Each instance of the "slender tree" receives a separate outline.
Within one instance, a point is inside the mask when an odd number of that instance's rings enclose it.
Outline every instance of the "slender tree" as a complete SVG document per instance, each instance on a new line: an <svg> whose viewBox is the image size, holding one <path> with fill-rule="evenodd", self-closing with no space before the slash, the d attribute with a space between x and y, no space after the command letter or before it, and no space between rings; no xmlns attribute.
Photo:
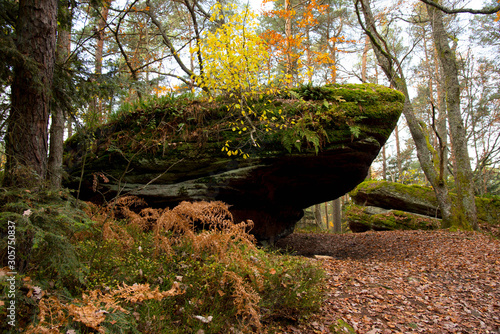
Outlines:
<svg viewBox="0 0 500 334"><path fill-rule="evenodd" d="M332 201L333 213L333 227L334 233L342 233L341 209L341 202L340 198L338 198Z"/></svg>
<svg viewBox="0 0 500 334"><path fill-rule="evenodd" d="M316 204L315 206L314 204L314 213L315 221L317 225L317 226L322 227L322 223L321 210L320 204Z"/></svg>
<svg viewBox="0 0 500 334"><path fill-rule="evenodd" d="M379 33L377 29L374 17L371 10L369 0L355 0L356 15L361 26L370 39L374 51L379 64L393 86L404 94L406 98L403 110L409 129L417 149L417 154L421 167L432 186L436 194L443 220L443 225L448 228L453 223L452 218L452 205L448 190L443 173L440 173L439 164L439 156L432 146L428 145L429 139L429 132L426 126L420 122L416 117L411 102L405 77L402 68L401 62L397 59L391 46L387 42Z"/></svg>
<svg viewBox="0 0 500 334"><path fill-rule="evenodd" d="M98 8L99 15L96 30L95 36L96 40L95 55L95 75L97 82L101 82L103 59L104 49L104 45L106 34L106 30L109 11L113 0L104 0L100 8ZM91 110L100 121L103 121L104 117L103 112L104 114L103 108L102 97L97 94L93 97L91 105Z"/></svg>
<svg viewBox="0 0 500 334"><path fill-rule="evenodd" d="M460 84L458 78L458 71L455 53L453 52L448 43L448 35L445 29L443 21L443 13L435 7L427 4L427 11L430 18L434 43L438 55L444 86L450 136L452 147L452 153L454 177L457 188L458 206L457 217L459 226L466 228L472 227L475 231L478 229L476 208L474 192L474 186L472 182L472 173L467 145L467 139L466 132L461 114L460 99Z"/></svg>
<svg viewBox="0 0 500 334"><path fill-rule="evenodd" d="M48 165L48 179L52 188L60 188L62 184L62 171L63 151L64 129L64 122L65 124L63 105L60 101L53 101L51 111L50 143ZM55 72L62 76L66 74L69 61L69 57L71 52L71 15L70 4L68 0L59 1L58 20L60 23L57 32L56 57L56 61L55 65L57 69Z"/></svg>

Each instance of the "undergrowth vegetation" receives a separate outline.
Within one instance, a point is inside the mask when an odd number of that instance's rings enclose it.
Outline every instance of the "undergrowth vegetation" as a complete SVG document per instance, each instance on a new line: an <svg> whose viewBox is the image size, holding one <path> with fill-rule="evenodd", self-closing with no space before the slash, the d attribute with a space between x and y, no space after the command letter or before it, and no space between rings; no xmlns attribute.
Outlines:
<svg viewBox="0 0 500 334"><path fill-rule="evenodd" d="M321 304L323 272L314 261L289 255L278 254L257 247L254 239L248 232L254 224L250 221L235 223L226 204L219 202L184 202L172 209L150 209L138 198L126 197L115 200L104 207L79 203L63 192L30 192L18 190L2 194L0 211L2 240L1 254L3 267L7 262L7 221L15 221L17 225L16 236L18 267L16 276L17 328L30 333L91 333L195 333L201 329L206 333L266 332L266 325L282 321L295 321L318 310ZM9 269L4 266L0 279L3 299L7 294ZM6 299L0 308L0 317L6 318ZM1 331L13 329L4 322Z"/></svg>

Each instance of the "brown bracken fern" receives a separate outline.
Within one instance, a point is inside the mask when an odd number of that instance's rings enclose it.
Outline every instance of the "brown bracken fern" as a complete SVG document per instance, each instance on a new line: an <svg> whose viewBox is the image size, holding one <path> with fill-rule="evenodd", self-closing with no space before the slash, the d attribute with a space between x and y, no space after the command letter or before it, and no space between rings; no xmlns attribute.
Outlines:
<svg viewBox="0 0 500 334"><path fill-rule="evenodd" d="M81 300L76 300L70 303L63 303L53 295L47 298L41 298L38 304L39 310L37 326L30 325L25 333L31 334L50 333L60 333L59 328L64 328L68 323L71 317L73 321L79 322L90 328L95 330L100 333L106 333L105 329L101 324L106 321L107 314L118 312L129 313L126 309L121 306L122 303L137 303L152 299L159 300L177 295L182 293L178 283L174 282L172 289L165 291L159 291L157 287L153 289L147 284L136 284L129 286L125 284L107 293L97 290L93 290L83 294Z"/></svg>
<svg viewBox="0 0 500 334"><path fill-rule="evenodd" d="M240 323L240 328L254 331L262 328L258 304L261 298L255 288L262 290L264 285L261 263L252 262L243 249L250 251L257 251L254 237L247 232L254 226L252 220L235 224L227 204L220 202L183 202L172 209L158 209L148 208L136 210L145 204L142 200L136 197L129 196L117 199L101 209L91 205L89 211L97 225L102 231L103 240L116 244L124 250L130 250L134 243L134 239L128 231L128 227L146 233L152 231L154 238L154 255L171 257L175 255L174 249L189 250L189 256L193 258L213 257L225 265L221 283L228 296L230 295ZM160 292L157 287L153 289L147 284L122 285L105 293L99 290L91 290L83 294L81 299L65 303L54 297L42 297L38 304L39 308L38 324L29 326L27 333L55 333L72 321L79 323L100 333L105 333L104 322L110 322L109 315L116 312L129 313L125 306L151 299L160 300L183 293L176 281L171 290ZM240 274L243 267L245 272L244 277ZM127 222L125 226L119 220Z"/></svg>

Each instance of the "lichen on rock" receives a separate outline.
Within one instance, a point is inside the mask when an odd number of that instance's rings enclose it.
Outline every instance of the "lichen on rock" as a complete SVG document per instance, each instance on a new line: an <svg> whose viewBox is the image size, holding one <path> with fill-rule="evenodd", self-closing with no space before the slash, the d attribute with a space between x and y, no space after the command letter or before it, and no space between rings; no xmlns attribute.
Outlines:
<svg viewBox="0 0 500 334"><path fill-rule="evenodd" d="M345 210L345 214L349 227L352 232L365 232L369 230L380 231L403 230L431 230L440 228L441 223L439 219L399 210L388 210L369 206L365 207L352 204Z"/></svg>

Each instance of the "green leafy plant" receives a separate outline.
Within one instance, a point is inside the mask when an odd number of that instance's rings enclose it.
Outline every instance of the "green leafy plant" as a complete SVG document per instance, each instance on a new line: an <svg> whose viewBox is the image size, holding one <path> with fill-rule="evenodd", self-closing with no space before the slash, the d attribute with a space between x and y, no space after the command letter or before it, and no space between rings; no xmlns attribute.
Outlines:
<svg viewBox="0 0 500 334"><path fill-rule="evenodd" d="M355 334L357 333L351 325L350 325L342 319L338 319L337 324L334 324L330 326L330 330L331 329L333 333L338 334L345 334L343 333L351 334Z"/></svg>

